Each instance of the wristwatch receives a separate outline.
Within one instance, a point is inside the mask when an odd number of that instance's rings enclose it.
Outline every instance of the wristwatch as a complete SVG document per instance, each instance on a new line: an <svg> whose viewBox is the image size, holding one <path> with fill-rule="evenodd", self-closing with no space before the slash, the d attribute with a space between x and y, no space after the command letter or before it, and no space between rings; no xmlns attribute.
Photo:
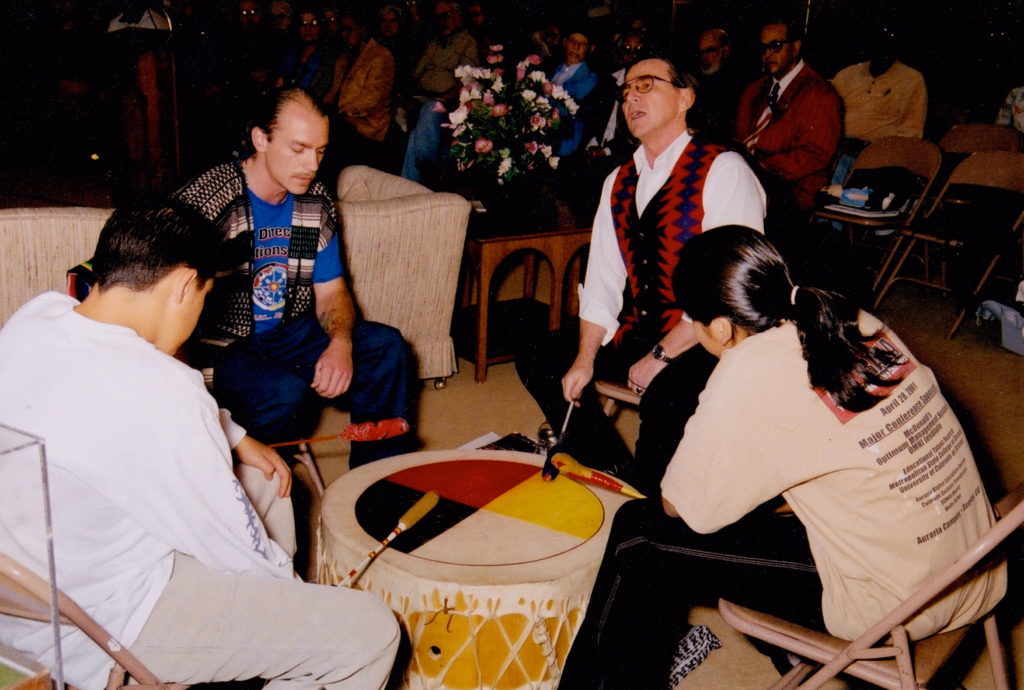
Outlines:
<svg viewBox="0 0 1024 690"><path fill-rule="evenodd" d="M655 359L667 363L671 363L676 359L667 355L664 350L661 344L657 342L652 350L652 355Z"/></svg>

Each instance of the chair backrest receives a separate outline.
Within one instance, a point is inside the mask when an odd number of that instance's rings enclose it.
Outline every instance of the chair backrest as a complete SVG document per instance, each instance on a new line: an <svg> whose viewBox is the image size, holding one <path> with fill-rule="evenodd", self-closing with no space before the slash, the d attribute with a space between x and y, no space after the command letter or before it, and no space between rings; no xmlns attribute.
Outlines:
<svg viewBox="0 0 1024 690"><path fill-rule="evenodd" d="M427 188L399 177L364 166L353 166L343 169L338 181L339 209L347 271L356 303L365 317L398 328L411 346L418 362L420 378L446 378L456 370L454 347L450 332L460 265L464 247L470 204L458 194L432 192Z"/></svg>
<svg viewBox="0 0 1024 690"><path fill-rule="evenodd" d="M1004 190L1024 195L1024 153L1005 151L980 151L971 154L954 168L926 215L930 216L942 203L952 189L964 185Z"/></svg>
<svg viewBox="0 0 1024 690"><path fill-rule="evenodd" d="M24 208L0 209L0 244L3 248L4 261L0 265L0 284L4 287L0 293L0 327L24 303L38 294L51 290L64 291L67 271L93 255L100 231L112 211L108 209L70 207L66 208Z"/></svg>
<svg viewBox="0 0 1024 690"><path fill-rule="evenodd" d="M1022 139L1020 134L1012 127L987 123L966 123L953 126L939 141L940 148L947 153L972 153L980 151L1003 151L1018 152L1022 150Z"/></svg>
<svg viewBox="0 0 1024 690"><path fill-rule="evenodd" d="M46 622L50 622L50 590L48 582L9 556L0 551L0 613L17 617ZM154 674L76 603L59 589L57 594L59 613L62 623L73 625L78 628L92 640L122 668L140 683L147 686L157 686L161 685Z"/></svg>
<svg viewBox="0 0 1024 690"><path fill-rule="evenodd" d="M933 143L919 138L891 136L879 139L868 145L858 156L851 170L880 168L893 166L904 168L929 181L933 179L938 171L942 161L941 149Z"/></svg>

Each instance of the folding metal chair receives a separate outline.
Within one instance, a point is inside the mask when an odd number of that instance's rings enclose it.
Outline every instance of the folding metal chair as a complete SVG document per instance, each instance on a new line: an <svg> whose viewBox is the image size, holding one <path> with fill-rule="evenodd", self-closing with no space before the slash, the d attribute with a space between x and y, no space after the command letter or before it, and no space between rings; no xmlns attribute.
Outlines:
<svg viewBox="0 0 1024 690"><path fill-rule="evenodd" d="M61 623L76 626L116 662L108 680L107 690L127 687L126 674L136 681L139 685L132 684L131 688L170 690L182 690L186 685L163 683L125 647L76 603L62 591L58 590L57 601ZM44 622L51 622L49 583L6 554L0 552L0 613L12 616Z"/></svg>
<svg viewBox="0 0 1024 690"><path fill-rule="evenodd" d="M813 217L845 224L850 229L852 242L854 228L862 230L864 235L873 234L874 230L895 229L894 239L888 242L888 246L868 245L861 240L860 244L885 251L885 255L872 286L872 290L876 290L886 272L902 240L901 230L908 228L913 224L933 184L942 162L942 153L934 143L912 137L884 137L869 144L858 156L850 172L851 177L859 170L870 170L893 167L906 169L923 180L921 189L910 201L906 210L898 216L884 218L865 216L854 210L848 212L823 208L816 211Z"/></svg>
<svg viewBox="0 0 1024 690"><path fill-rule="evenodd" d="M624 384L616 382L604 380L595 380L595 389L598 394L606 398L603 408L605 415L610 417L615 415L618 410L618 403L625 403L634 406L639 406L640 400L640 396L632 391Z"/></svg>
<svg viewBox="0 0 1024 690"><path fill-rule="evenodd" d="M848 641L734 604L723 599L719 599L719 612L726 622L740 632L786 650L803 660L769 688L773 690L818 688L842 672L881 687L896 690L916 690L924 688L950 658L971 627L979 622L983 624L996 690L1009 690L1010 684L1004 648L1000 639L995 612L990 612L972 625L911 642L904 627L916 614L955 586L993 563L992 551L1024 524L1024 484L996 505L997 522L949 566L937 574L856 640Z"/></svg>
<svg viewBox="0 0 1024 690"><path fill-rule="evenodd" d="M970 155L955 167L939 194L923 217L924 221L919 227L906 229L902 234L908 241L893 269L878 294L873 305L876 309L896 281L903 280L933 287L948 292L954 292L947 279L947 256L953 252L960 251L970 243L986 252L988 261L970 294L976 297L988 280L1000 259L1010 239L1015 239L1024 221L1024 153L1001 151L981 151ZM942 210L954 210L962 215L971 206L969 189L975 189L1001 190L1021 196L1019 208L1013 209L1004 227L986 227L984 222L940 224ZM921 259L923 274L919 277L900 273L916 247L922 247ZM950 338L954 336L967 311L966 304L959 311L954 323L946 335ZM929 248L938 248L940 252L938 276L932 272ZM977 212L1006 211L1002 203L997 210L980 203L973 205Z"/></svg>

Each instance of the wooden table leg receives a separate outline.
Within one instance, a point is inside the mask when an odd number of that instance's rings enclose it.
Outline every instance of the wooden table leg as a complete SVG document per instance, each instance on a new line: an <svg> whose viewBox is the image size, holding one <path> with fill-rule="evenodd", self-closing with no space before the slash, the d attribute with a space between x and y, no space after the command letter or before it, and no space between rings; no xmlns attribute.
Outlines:
<svg viewBox="0 0 1024 690"><path fill-rule="evenodd" d="M487 371L487 343L490 295L490 286L494 268L491 264L493 260L485 246L481 251L480 266L477 282L477 316L475 370L475 381L481 383L486 381Z"/></svg>

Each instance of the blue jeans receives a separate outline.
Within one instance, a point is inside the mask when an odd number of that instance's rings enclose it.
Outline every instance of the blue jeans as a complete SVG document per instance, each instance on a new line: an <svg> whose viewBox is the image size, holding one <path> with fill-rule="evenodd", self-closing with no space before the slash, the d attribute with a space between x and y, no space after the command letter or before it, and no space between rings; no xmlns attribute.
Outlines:
<svg viewBox="0 0 1024 690"><path fill-rule="evenodd" d="M253 437L265 443L289 441L308 436L316 426L321 409L327 402L349 408L353 423L403 417L412 422L410 398L411 364L407 346L398 330L380 323L361 321L353 329L353 378L348 392L328 402L311 388L315 364L329 342L326 335L312 315L274 327L270 331L231 344L214 362L213 395ZM349 465L354 467L380 458L416 449L415 433L409 432L393 439L375 442L352 442Z"/></svg>
<svg viewBox="0 0 1024 690"><path fill-rule="evenodd" d="M434 107L440 101L428 100L421 106L416 126L410 134L402 169L401 176L407 179L417 182L421 181L420 164L437 164L444 147L442 143L442 134L449 131L440 126L449 121L447 112L435 112Z"/></svg>

